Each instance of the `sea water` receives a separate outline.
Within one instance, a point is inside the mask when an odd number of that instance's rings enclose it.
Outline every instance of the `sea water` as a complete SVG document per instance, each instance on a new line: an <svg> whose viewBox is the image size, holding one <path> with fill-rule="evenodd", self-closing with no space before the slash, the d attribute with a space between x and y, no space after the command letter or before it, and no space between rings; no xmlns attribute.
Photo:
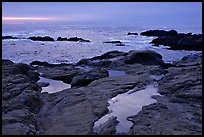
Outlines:
<svg viewBox="0 0 204 137"><path fill-rule="evenodd" d="M174 29L182 33L186 33L190 32L198 34L198 33L202 33L202 26L142 26L134 25L124 26L102 25L45 25L23 24L3 24L2 29L2 36L6 36L9 35L21 38L20 39L14 40L2 40L2 59L9 59L15 62L29 63L35 60L44 61L51 63L74 63L78 62L81 58L89 58L101 55L109 51L116 50L120 51L127 52L131 50L144 50L148 49L156 51L162 55L164 61L170 63L179 60L184 56L196 53L203 53L200 51L168 50L164 46L156 47L149 44L155 37L150 37L138 35L127 35L128 32L136 32L139 34L140 32L152 29L160 29L167 30ZM90 40L90 43L63 41L46 42L27 40L29 39L25 39L31 36L48 36L53 37L56 41L57 37L79 37ZM107 43L102 43L105 41L111 41L113 40L118 40L124 43L126 46L115 46L115 44Z"/></svg>

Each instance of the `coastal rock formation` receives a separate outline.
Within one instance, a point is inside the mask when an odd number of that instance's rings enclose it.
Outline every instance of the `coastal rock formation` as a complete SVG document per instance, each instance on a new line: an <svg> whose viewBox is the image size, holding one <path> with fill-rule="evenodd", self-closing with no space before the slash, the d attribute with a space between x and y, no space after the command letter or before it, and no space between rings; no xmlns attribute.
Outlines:
<svg viewBox="0 0 204 137"><path fill-rule="evenodd" d="M105 77L109 76L108 75L108 71L106 70L97 69L93 69L93 70L77 75L74 76L71 83L71 86L86 86L92 82L92 81Z"/></svg>
<svg viewBox="0 0 204 137"><path fill-rule="evenodd" d="M106 41L102 43L108 43L117 44L121 44L123 42L119 41Z"/></svg>
<svg viewBox="0 0 204 137"><path fill-rule="evenodd" d="M177 34L179 35L175 35L170 37L159 37L153 40L150 43L154 44L154 46L162 45L166 46L170 46L170 49L173 50L190 50L201 51L202 49L202 36L201 34L195 35L197 34L192 35L186 34L187 35L181 34Z"/></svg>
<svg viewBox="0 0 204 137"><path fill-rule="evenodd" d="M159 93L163 95L163 97L155 96L154 98L159 102L144 107L136 116L131 117L131 121L135 124L131 127L129 134L140 135L202 135L202 55L194 55L192 56L185 57L180 61L174 63L175 67L170 67L167 69L168 73L159 82Z"/></svg>
<svg viewBox="0 0 204 137"><path fill-rule="evenodd" d="M40 94L41 89L34 81L32 76L31 78L31 73L33 73L33 75L37 75L36 74L30 71L28 65L24 64L15 64L12 62L8 60L2 60L2 134L5 135L35 135L36 133L36 126L37 122L36 119L36 115L38 111L41 106L42 101L41 103Z"/></svg>
<svg viewBox="0 0 204 137"><path fill-rule="evenodd" d="M125 46L125 44L124 44L120 41L106 41L102 43L108 43L115 44L115 46Z"/></svg>
<svg viewBox="0 0 204 137"><path fill-rule="evenodd" d="M29 64L33 65L44 66L48 66L49 64L50 63L43 61L45 62L38 61L34 61Z"/></svg>
<svg viewBox="0 0 204 137"><path fill-rule="evenodd" d="M151 65L160 64L158 65L164 64L163 59L162 61L162 56L156 52L154 51L149 50L139 51L133 51L135 50L129 52L125 61L126 65L127 64L139 63Z"/></svg>
<svg viewBox="0 0 204 137"><path fill-rule="evenodd" d="M64 38L59 37L58 36L57 41L67 41L80 42L90 42L90 40L86 40L82 38L75 37L67 38L66 37Z"/></svg>
<svg viewBox="0 0 204 137"><path fill-rule="evenodd" d="M138 35L138 33L134 32L128 32L127 35Z"/></svg>
<svg viewBox="0 0 204 137"><path fill-rule="evenodd" d="M149 31L141 32L140 35L147 36L173 36L178 34L179 33L175 30L166 31L164 30L147 30Z"/></svg>
<svg viewBox="0 0 204 137"><path fill-rule="evenodd" d="M149 43L152 44L154 45L152 46L157 46L161 45L166 46L170 46L170 48L168 49L175 50L188 50L201 51L202 49L202 34L196 34L192 35L192 33L186 33L188 34L180 33L176 32L178 31L172 30L168 31L162 30L147 30L149 31L142 32L139 34L146 36L156 36L158 37L154 39Z"/></svg>
<svg viewBox="0 0 204 137"><path fill-rule="evenodd" d="M9 36L2 36L2 40L5 39L17 39L17 37Z"/></svg>
<svg viewBox="0 0 204 137"><path fill-rule="evenodd" d="M50 64L37 62L36 66L23 64L16 64L8 60L3 60L2 67L3 71L2 76L2 117L3 121L2 124L3 134L26 134L49 135L110 135L116 135L121 133L116 133L116 127L118 123L117 118L113 117L108 121L104 123L99 132L93 130L94 123L103 116L109 113L108 108L108 100L120 94L126 93L134 88L134 92L144 89L146 85L158 82L159 93L163 96L153 96L157 101L156 103L143 107L139 113L126 118L133 123L129 131L121 134L136 135L162 135L171 134L173 135L202 134L202 54L185 57L180 62L175 62L170 66L164 69L162 57L159 53L152 51L146 50L144 51L131 51L127 53L117 51L113 51L88 59L84 59L75 64ZM39 73L44 77L52 79L61 80L67 83L72 83L72 88L63 90L52 94L46 93L40 93L41 87L46 85L46 83L36 83L35 76L39 77ZM107 70L120 70L125 72L125 75L120 76L108 76ZM158 76L163 75L163 78L156 80L150 76ZM37 71L34 74L33 70Z"/></svg>
<svg viewBox="0 0 204 137"><path fill-rule="evenodd" d="M27 38L30 39L34 41L56 41L54 39L48 36L43 37L39 36L35 36Z"/></svg>

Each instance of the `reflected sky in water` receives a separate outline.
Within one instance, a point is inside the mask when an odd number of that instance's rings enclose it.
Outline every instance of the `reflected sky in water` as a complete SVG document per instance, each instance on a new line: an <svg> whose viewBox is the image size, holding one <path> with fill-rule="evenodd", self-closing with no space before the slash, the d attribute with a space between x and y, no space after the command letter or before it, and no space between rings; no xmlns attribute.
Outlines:
<svg viewBox="0 0 204 137"><path fill-rule="evenodd" d="M132 122L128 121L127 122L127 117L134 115L135 115L140 111L141 111L143 106L149 105L156 102L156 100L152 98L151 97L151 96L156 95L161 95L156 91L158 90L156 86L157 85L149 84L151 85L147 85L145 89L135 92L132 93L135 89L130 90L127 92L123 94L120 94L108 101L110 105L108 108L110 112L110 113L106 115L100 119L96 122L95 123L94 128L95 131L98 132L97 130L100 130L100 128L95 128L96 127L100 126L100 124L104 124L110 117L115 116L116 116L118 121L120 122L116 127L116 131L117 133L128 132L129 128L132 126Z"/></svg>
<svg viewBox="0 0 204 137"><path fill-rule="evenodd" d="M63 82L58 80L54 80L41 77L40 76L40 80L37 82L46 82L50 84L50 85L46 87L42 87L42 92L54 93L60 91L64 90L65 89L71 88L71 85L69 84L67 84Z"/></svg>

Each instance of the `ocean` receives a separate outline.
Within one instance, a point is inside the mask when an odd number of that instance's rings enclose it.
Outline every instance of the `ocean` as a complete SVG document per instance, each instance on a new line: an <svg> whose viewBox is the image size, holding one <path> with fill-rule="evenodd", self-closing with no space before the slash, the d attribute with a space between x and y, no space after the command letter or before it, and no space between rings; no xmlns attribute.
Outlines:
<svg viewBox="0 0 204 137"><path fill-rule="evenodd" d="M127 52L131 50L147 50L145 49L153 50L161 54L163 57L164 62L169 63L180 60L184 56L192 54L202 53L202 51L169 50L163 46L156 47L149 44L155 37L150 37L138 35L127 35L128 32L135 32L139 33L147 30L156 30L154 29L169 30L174 29L181 33L190 33L197 34L202 33L202 26L172 26L153 26L129 25L125 26L113 25L54 25L20 24L2 24L2 36L6 36L8 35L18 37L21 39L16 39L2 40L2 59L8 59L16 63L30 63L36 60L40 61L44 61L55 64L64 63L77 63L81 59L85 58L89 58L101 55L109 51L117 50L120 51ZM76 42L60 41L48 42L34 41L26 39L31 36L50 36L56 40L58 36L59 37L79 37L90 40L90 43L82 42ZM115 46L114 44L106 43L102 43L105 41L113 41L118 40L124 43L126 46Z"/></svg>

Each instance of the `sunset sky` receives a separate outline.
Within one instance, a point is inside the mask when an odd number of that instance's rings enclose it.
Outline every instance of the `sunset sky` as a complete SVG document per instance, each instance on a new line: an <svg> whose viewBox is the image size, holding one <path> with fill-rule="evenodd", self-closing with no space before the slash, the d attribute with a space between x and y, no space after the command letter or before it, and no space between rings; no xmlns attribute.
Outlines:
<svg viewBox="0 0 204 137"><path fill-rule="evenodd" d="M59 24L57 23L82 24L96 24L105 25L109 24L122 25L139 25L143 24L146 25L150 24L169 25L202 25L202 2L2 2L2 19L4 24L9 23L28 23L32 22L41 23L52 23Z"/></svg>

